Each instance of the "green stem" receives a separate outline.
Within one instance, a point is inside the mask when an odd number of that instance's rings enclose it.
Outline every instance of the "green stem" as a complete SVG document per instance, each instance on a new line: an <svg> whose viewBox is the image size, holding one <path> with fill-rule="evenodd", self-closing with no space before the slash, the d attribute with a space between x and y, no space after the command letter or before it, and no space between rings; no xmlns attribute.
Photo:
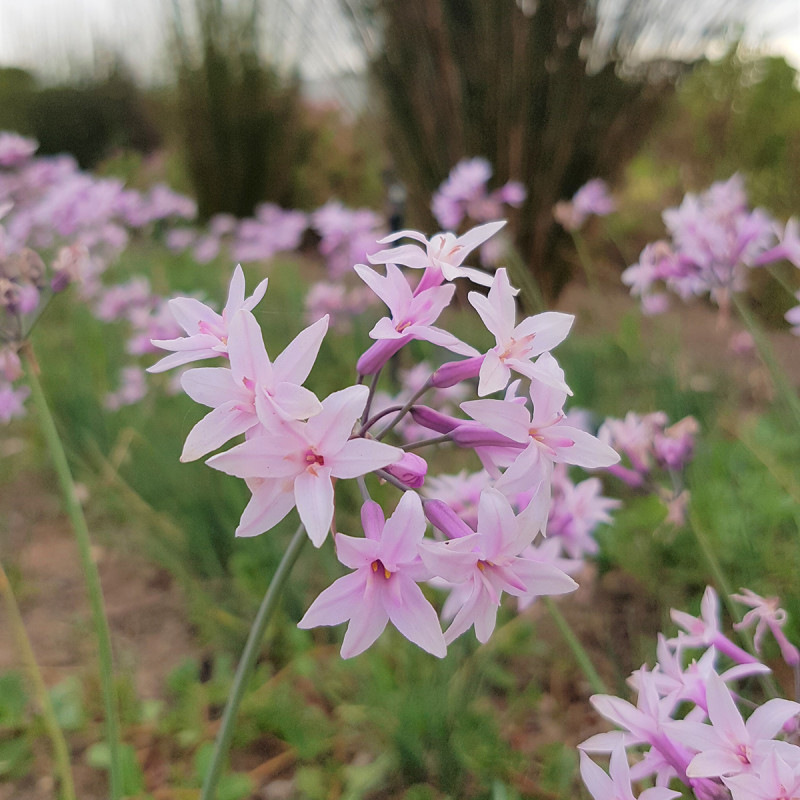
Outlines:
<svg viewBox="0 0 800 800"><path fill-rule="evenodd" d="M777 360L766 335L743 299L738 294L734 292L733 301L739 314L753 337L760 357L770 374L777 392L794 416L799 427L800 425L800 398L789 382L784 371Z"/></svg>
<svg viewBox="0 0 800 800"><path fill-rule="evenodd" d="M296 531L285 552L268 587L252 626L236 672L228 699L224 710L209 769L205 777L200 800L213 800L230 745L238 710L260 651L265 631L277 607L283 587L308 537L302 524Z"/></svg>
<svg viewBox="0 0 800 800"><path fill-rule="evenodd" d="M58 723L52 701L40 670L13 591L3 567L0 562L0 592L4 599L12 631L24 663L43 717L44 724L52 743L56 771L62 799L72 800L76 798L68 748L62 731Z"/></svg>
<svg viewBox="0 0 800 800"><path fill-rule="evenodd" d="M597 694L608 694L609 690L595 668L588 654L581 644L565 617L564 617L551 597L543 597L542 601L547 609L572 652L578 665L591 685L593 692Z"/></svg>
<svg viewBox="0 0 800 800"><path fill-rule="evenodd" d="M119 730L110 633L106 616L99 574L91 555L91 544L88 530L82 508L78 499L64 448L37 374L38 368L31 346L27 344L21 351L25 358L27 375L32 397L37 410L40 424L59 482L67 515L74 531L85 581L89 597L94 627L97 640L101 683L105 710L106 734L109 750L110 800L119 800L122 790Z"/></svg>
<svg viewBox="0 0 800 800"><path fill-rule="evenodd" d="M584 240L579 231L574 231L571 233L579 260L587 280L588 287L593 294L597 294L599 290L599 285L595 271Z"/></svg>
<svg viewBox="0 0 800 800"><path fill-rule="evenodd" d="M520 288L519 301L526 313L533 314L546 311L546 304L540 286L534 275L522 258L519 252L513 245L509 244L505 255L508 266L508 271L512 284Z"/></svg>

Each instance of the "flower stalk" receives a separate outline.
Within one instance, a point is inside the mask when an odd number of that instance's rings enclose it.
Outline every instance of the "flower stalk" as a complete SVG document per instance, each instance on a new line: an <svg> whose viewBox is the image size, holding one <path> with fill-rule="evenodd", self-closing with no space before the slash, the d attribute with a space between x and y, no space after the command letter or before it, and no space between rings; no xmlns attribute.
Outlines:
<svg viewBox="0 0 800 800"><path fill-rule="evenodd" d="M304 526L300 525L291 540L279 564L266 592L253 623L235 674L228 699L223 713L209 769L205 776L200 800L213 800L216 795L217 786L229 751L235 723L239 708L259 654L266 629L278 605L283 588L308 538Z"/></svg>
<svg viewBox="0 0 800 800"><path fill-rule="evenodd" d="M39 369L30 342L21 351L25 361L27 377L33 400L61 490L65 509L75 535L83 574L89 597L93 623L98 646L98 657L106 723L106 735L109 751L109 800L119 800L122 792L122 778L120 756L120 742L111 640L98 569L91 555L91 544L87 524L75 488L64 447L38 377Z"/></svg>

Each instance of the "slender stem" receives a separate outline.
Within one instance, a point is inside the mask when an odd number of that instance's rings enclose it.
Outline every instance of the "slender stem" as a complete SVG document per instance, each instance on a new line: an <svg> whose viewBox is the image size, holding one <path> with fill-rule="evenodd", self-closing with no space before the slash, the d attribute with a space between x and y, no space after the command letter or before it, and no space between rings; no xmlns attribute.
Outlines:
<svg viewBox="0 0 800 800"><path fill-rule="evenodd" d="M238 710L260 651L265 631L277 608L283 587L308 538L303 525L300 525L291 540L268 587L250 631L246 644L241 656L221 721L209 770L205 777L200 800L213 800L230 745Z"/></svg>
<svg viewBox="0 0 800 800"><path fill-rule="evenodd" d="M769 371L776 389L783 400L793 414L799 427L800 425L800 398L789 382L784 371L777 360L767 337L744 301L738 293L733 293L733 301L737 310L754 339L760 358Z"/></svg>
<svg viewBox="0 0 800 800"><path fill-rule="evenodd" d="M403 492L410 490L408 486L384 470L380 469L375 471L375 474L379 476L384 481L394 486Z"/></svg>
<svg viewBox="0 0 800 800"><path fill-rule="evenodd" d="M387 436L410 410L420 397L432 387L431 382L433 375L423 385L408 401L400 410L390 424L385 427L375 438L380 441Z"/></svg>
<svg viewBox="0 0 800 800"><path fill-rule="evenodd" d="M21 351L25 359L28 381L41 426L59 482L66 512L69 518L75 535L85 582L89 597L98 650L101 684L105 710L106 734L109 751L110 800L119 800L122 790L119 729L110 632L104 606L101 584L97 567L91 556L91 544L87 524L77 495L64 448L37 374L38 368L31 346L28 342Z"/></svg>
<svg viewBox="0 0 800 800"><path fill-rule="evenodd" d="M362 423L364 423L368 420L372 403L375 393L381 372L379 369L373 376L371 383L370 383L368 396L366 402L361 418Z"/></svg>
<svg viewBox="0 0 800 800"><path fill-rule="evenodd" d="M588 654L581 644L565 617L561 613L554 601L549 597L542 597L543 602L567 643L573 654L578 665L591 685L593 692L599 694L608 694L609 690L595 668Z"/></svg>
<svg viewBox="0 0 800 800"><path fill-rule="evenodd" d="M509 243L505 255L508 266L509 276L513 284L519 287L520 291L519 301L522 307L529 315L546 311L546 304L539 284L530 268L524 261L516 247Z"/></svg>
<svg viewBox="0 0 800 800"><path fill-rule="evenodd" d="M796 293L796 288L783 276L778 268L773 264L766 266L766 268L769 273L781 286L786 292L794 298Z"/></svg>
<svg viewBox="0 0 800 800"><path fill-rule="evenodd" d="M29 676L38 703L41 711L45 727L52 743L56 771L62 800L72 800L76 798L68 748L64 736L57 719L51 698L39 667L12 588L3 567L0 562L0 592L4 599L13 634Z"/></svg>
<svg viewBox="0 0 800 800"><path fill-rule="evenodd" d="M364 422L359 431L358 435L363 437L366 432L377 422L381 419L391 414L396 413L402 410L403 406L399 405L394 405L380 411L370 417Z"/></svg>
<svg viewBox="0 0 800 800"><path fill-rule="evenodd" d="M572 231L572 237L580 263L582 267L587 280L588 287L592 293L597 293L599 289L597 277L583 237L579 231Z"/></svg>
<svg viewBox="0 0 800 800"><path fill-rule="evenodd" d="M433 437L404 445L402 447L406 452L432 445L440 444L453 441L450 433L434 437Z"/></svg>

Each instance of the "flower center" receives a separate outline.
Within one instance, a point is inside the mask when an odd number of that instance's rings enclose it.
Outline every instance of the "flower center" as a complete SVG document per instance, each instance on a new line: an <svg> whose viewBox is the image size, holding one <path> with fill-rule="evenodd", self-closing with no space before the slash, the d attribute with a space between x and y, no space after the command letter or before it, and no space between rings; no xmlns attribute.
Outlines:
<svg viewBox="0 0 800 800"><path fill-rule="evenodd" d="M751 756L752 754L751 749L748 745L740 744L736 750L736 754L741 763L746 764L751 764Z"/></svg>
<svg viewBox="0 0 800 800"><path fill-rule="evenodd" d="M305 457L306 469L312 474L316 475L316 466L324 466L325 462L323 456L311 449L306 452Z"/></svg>
<svg viewBox="0 0 800 800"><path fill-rule="evenodd" d="M380 559L377 559L371 563L372 572L377 573L382 570L385 579L388 581L392 573L385 567Z"/></svg>

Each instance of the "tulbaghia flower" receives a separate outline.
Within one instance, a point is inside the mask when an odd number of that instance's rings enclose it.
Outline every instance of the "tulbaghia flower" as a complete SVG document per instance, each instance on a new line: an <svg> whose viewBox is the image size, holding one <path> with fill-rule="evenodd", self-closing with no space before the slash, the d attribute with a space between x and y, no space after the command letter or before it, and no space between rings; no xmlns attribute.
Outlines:
<svg viewBox="0 0 800 800"><path fill-rule="evenodd" d="M356 265L355 269L360 277L389 308L392 316L380 319L370 332L370 337L380 341L359 358L357 368L360 374L375 374L391 356L411 340L424 340L443 347L461 355L476 356L477 351L448 332L432 325L453 297L455 286L435 286L420 292L412 292L411 288L400 270L392 264L388 264L385 278L363 265Z"/></svg>
<svg viewBox="0 0 800 800"><path fill-rule="evenodd" d="M356 420L362 413L369 391L366 386L358 385L330 394L322 403L322 411L307 422L273 419L262 434L208 460L210 466L240 478L253 479L253 497L244 512L236 533L240 536L253 536L272 528L296 505L302 522L315 546L321 546L331 525L334 509L333 478L354 478L385 467L401 459L404 451L386 444L363 438L350 438Z"/></svg>
<svg viewBox="0 0 800 800"><path fill-rule="evenodd" d="M609 774L591 760L583 750L580 754L580 765L581 777L594 800L635 800L631 788L631 776L624 745L620 742L614 749L611 754ZM638 800L671 800L680 796L679 792L663 787L651 787L641 792Z"/></svg>
<svg viewBox="0 0 800 800"><path fill-rule="evenodd" d="M437 657L445 657L446 647L436 613L417 584L433 576L420 559L419 552L426 526L421 501L415 492L405 492L391 517L385 521L378 503L368 502L362 507L362 521L366 537L362 539L339 534L335 538L338 558L346 566L356 571L336 581L319 595L298 624L302 628L311 628L323 625L337 625L350 620L340 653L344 659L356 656L368 648L380 635L389 621L408 639Z"/></svg>
<svg viewBox="0 0 800 800"><path fill-rule="evenodd" d="M17 166L28 159L35 153L39 146L38 142L32 139L24 137L18 134L10 132L0 132L0 167L8 168Z"/></svg>
<svg viewBox="0 0 800 800"><path fill-rule="evenodd" d="M472 268L462 266L468 255L487 240L505 225L505 220L483 224L458 237L451 233L439 233L429 240L421 233L411 230L405 230L394 233L382 239L379 243L391 243L403 238L411 238L424 245L424 250L418 245L402 245L370 255L368 259L372 264L392 264L427 270L416 291L461 277L465 277L480 285L492 286L492 275Z"/></svg>
<svg viewBox="0 0 800 800"><path fill-rule="evenodd" d="M707 647L712 646L739 664L757 662L756 658L733 643L720 631L719 612L719 599L715 590L709 586L705 590L701 604L701 617L695 617L685 612L675 609L671 609L671 619L685 631L677 638L671 639L669 643L679 648L692 647Z"/></svg>
<svg viewBox="0 0 800 800"><path fill-rule="evenodd" d="M470 590L461 590L466 599L444 635L448 644L474 625L476 637L483 643L487 641L495 627L497 612L503 592L518 596L533 594L550 595L573 591L578 586L571 578L553 566L521 557L520 553L528 546L535 531L520 523L507 499L498 490L489 488L483 492L479 501L477 530L473 533L462 521L458 525L449 514L427 515L451 539L443 542L422 544L420 553L424 562L431 572L454 584L466 583ZM428 501L426 509L434 509L441 501Z"/></svg>
<svg viewBox="0 0 800 800"><path fill-rule="evenodd" d="M264 295L267 287L267 278L260 282L251 296L245 300L245 279L241 267L237 266L231 282L227 301L223 313L219 314L195 298L175 298L169 301L169 307L173 315L188 336L170 340L153 340L152 345L175 352L148 368L148 372L155 373L164 371L173 367L199 360L227 354L228 326L236 312L241 309L252 311Z"/></svg>
<svg viewBox="0 0 800 800"><path fill-rule="evenodd" d="M800 713L800 703L777 698L766 702L755 710L745 723L742 718L729 691L723 680L713 672L707 680L706 694L710 724L697 723L689 720L681 720L671 723L670 730L676 738L698 751L686 769L688 778L729 776L751 771L767 753L765 745L780 731L784 724Z"/></svg>
<svg viewBox="0 0 800 800"><path fill-rule="evenodd" d="M551 385L558 381L563 382L563 371L548 352L539 357L538 366L549 374L548 382L531 381L530 392L533 408L532 414L524 405L497 400L478 400L462 403L461 408L475 420L490 429L526 447L506 473L509 483L513 474L521 483L519 491L524 491L530 484L530 475L540 475L554 463L563 462L587 468L607 467L619 461L619 454L591 434L567 424L563 407L567 394Z"/></svg>
<svg viewBox="0 0 800 800"><path fill-rule="evenodd" d="M789 666L796 667L800 664L800 653L796 647L789 642L782 629L787 620L787 615L785 610L779 607L779 597L763 598L748 589L741 589L741 594L732 594L730 598L751 607L739 623L734 623L734 628L740 630L755 625L754 644L755 650L760 656L764 636L768 630L772 633L780 648L783 658Z"/></svg>
<svg viewBox="0 0 800 800"><path fill-rule="evenodd" d="M495 336L497 344L487 352L480 367L478 394L482 396L507 388L512 369L528 378L544 382L570 393L564 381L554 371L540 368L532 359L550 350L565 339L574 321L574 316L557 312L547 312L526 318L517 326L514 294L505 269L498 269L487 297L475 291L469 294L469 301L478 312L487 328Z"/></svg>
<svg viewBox="0 0 800 800"><path fill-rule="evenodd" d="M147 394L147 386L144 372L141 368L132 366L121 369L121 385L119 389L106 395L104 405L108 410L115 411L124 406L132 405L140 401Z"/></svg>

